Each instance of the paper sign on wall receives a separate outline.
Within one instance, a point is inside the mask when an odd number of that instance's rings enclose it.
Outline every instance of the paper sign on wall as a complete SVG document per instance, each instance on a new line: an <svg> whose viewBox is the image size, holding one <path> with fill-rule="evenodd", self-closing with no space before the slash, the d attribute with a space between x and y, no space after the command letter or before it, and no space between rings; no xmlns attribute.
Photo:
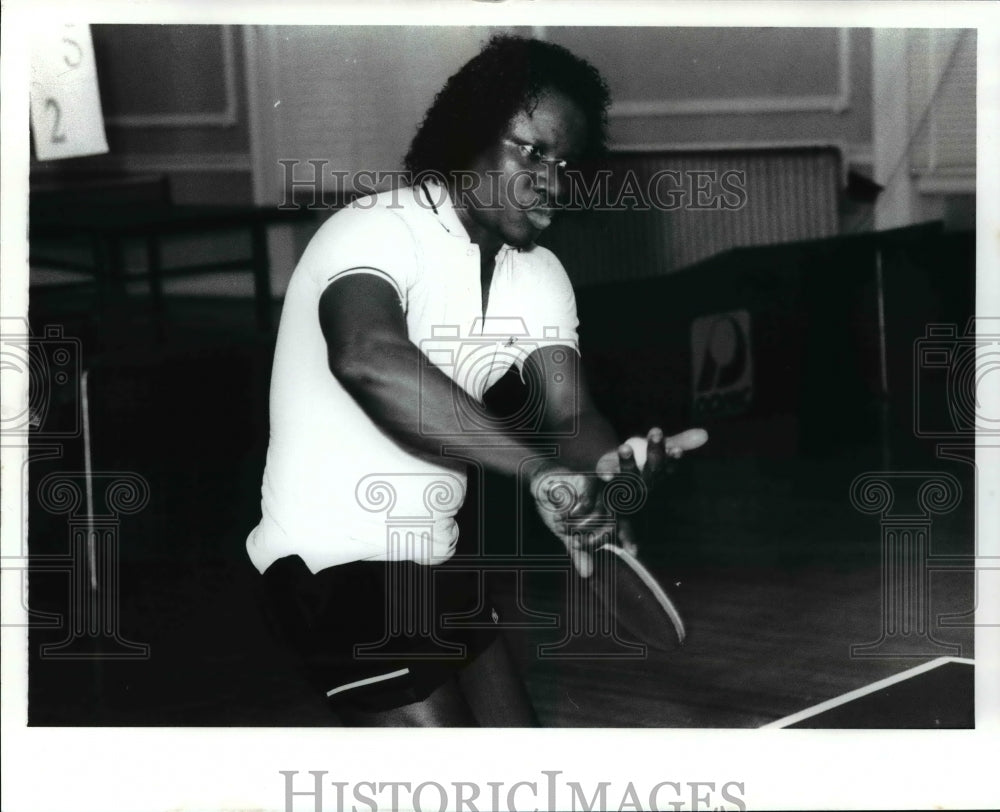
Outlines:
<svg viewBox="0 0 1000 812"><path fill-rule="evenodd" d="M60 24L36 28L31 35L31 68L30 109L36 156L40 160L60 159L108 152L103 120L90 27L84 24Z"/></svg>

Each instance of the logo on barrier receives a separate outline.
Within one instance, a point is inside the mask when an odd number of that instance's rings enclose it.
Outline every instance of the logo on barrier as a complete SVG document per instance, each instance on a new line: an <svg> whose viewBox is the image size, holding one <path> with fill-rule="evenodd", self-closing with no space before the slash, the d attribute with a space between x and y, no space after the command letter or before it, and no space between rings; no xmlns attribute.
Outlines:
<svg viewBox="0 0 1000 812"><path fill-rule="evenodd" d="M753 369L750 339L750 314L742 310L699 317L693 321L691 331L693 370L693 418L733 416L747 412L752 402L753 390Z"/></svg>

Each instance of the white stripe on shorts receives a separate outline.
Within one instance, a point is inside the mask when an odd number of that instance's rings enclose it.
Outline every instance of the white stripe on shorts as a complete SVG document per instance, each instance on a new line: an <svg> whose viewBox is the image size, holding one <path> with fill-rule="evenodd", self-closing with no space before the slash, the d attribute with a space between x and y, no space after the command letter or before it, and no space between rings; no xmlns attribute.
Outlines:
<svg viewBox="0 0 1000 812"><path fill-rule="evenodd" d="M364 679L336 687L325 693L329 697L341 692L366 685L402 676L409 673L409 668L404 668L393 672Z"/></svg>

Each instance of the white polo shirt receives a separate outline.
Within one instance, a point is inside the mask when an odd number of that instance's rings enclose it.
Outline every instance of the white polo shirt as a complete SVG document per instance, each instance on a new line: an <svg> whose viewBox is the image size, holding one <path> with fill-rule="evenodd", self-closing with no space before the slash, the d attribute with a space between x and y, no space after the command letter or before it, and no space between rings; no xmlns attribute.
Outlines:
<svg viewBox="0 0 1000 812"><path fill-rule="evenodd" d="M465 496L466 476L409 453L378 428L330 371L319 319L319 299L331 282L350 274L371 273L394 285L404 311L409 339L426 355L426 363L437 366L477 399L514 364L520 369L528 355L541 344L558 344L577 349L577 316L573 289L559 260L544 247L515 249L505 245L498 254L485 319L482 312L479 250L466 233L443 186L425 184L362 198L332 216L314 235L291 278L283 306L274 359L270 398L270 436L262 487L262 519L247 540L248 554L261 573L278 558L298 553L312 571L356 560L410 559L433 564L447 560L454 552L458 531L454 517ZM467 423L475 433L475 414Z"/></svg>

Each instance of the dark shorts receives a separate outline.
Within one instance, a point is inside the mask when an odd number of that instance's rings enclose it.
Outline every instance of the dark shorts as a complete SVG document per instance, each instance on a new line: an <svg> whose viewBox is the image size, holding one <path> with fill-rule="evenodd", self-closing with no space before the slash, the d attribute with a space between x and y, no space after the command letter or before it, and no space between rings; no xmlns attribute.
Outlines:
<svg viewBox="0 0 1000 812"><path fill-rule="evenodd" d="M335 707L346 704L368 711L385 710L423 700L493 642L498 634L495 612L481 585L481 573L464 565L423 566L412 562L357 562L331 567L313 575L298 555L276 560L261 577L264 609L280 637L293 647L314 687Z"/></svg>

